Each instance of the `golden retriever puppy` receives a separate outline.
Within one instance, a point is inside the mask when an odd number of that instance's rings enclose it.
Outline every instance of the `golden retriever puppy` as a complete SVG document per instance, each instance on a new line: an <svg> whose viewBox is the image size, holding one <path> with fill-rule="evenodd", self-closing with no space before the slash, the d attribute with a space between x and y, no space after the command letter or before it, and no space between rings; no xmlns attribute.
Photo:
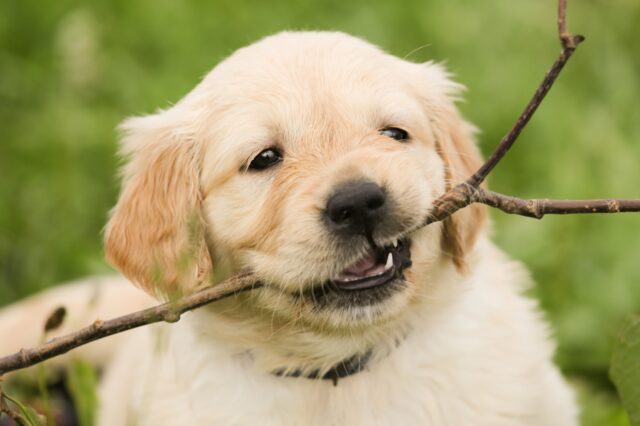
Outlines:
<svg viewBox="0 0 640 426"><path fill-rule="evenodd" d="M476 205L458 212L446 221L419 228L439 195L474 171L482 160L473 140L473 127L461 118L454 104L461 89L437 63L417 64L398 59L359 39L340 33L318 32L284 32L239 50L212 70L196 88L170 109L124 122L123 152L127 159L121 196L106 227L105 246L108 259L131 281L161 299L172 298L239 271L250 268L265 286L188 313L177 324L148 327L131 333L108 370L101 391L100 425L537 425L574 425L578 420L573 394L552 362L554 347L536 304L521 294L528 284L527 272L489 243L485 209Z"/></svg>

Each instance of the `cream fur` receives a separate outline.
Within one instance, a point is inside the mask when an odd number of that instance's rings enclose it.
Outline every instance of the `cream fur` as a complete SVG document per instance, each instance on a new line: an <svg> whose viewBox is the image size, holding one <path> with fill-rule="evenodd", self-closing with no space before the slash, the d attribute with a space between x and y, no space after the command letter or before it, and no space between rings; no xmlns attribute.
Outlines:
<svg viewBox="0 0 640 426"><path fill-rule="evenodd" d="M520 265L509 260L484 239L476 248L483 255L474 266L474 274L461 281L450 267L437 272L438 289L428 282L419 283L435 291L425 292L417 309L410 313L411 328L400 345L383 349L367 370L339 381L337 388L329 381L276 377L263 371L257 362L283 340L256 339L235 323L226 321L211 310L201 310L186 316L174 326L142 330L132 338L110 371L103 388L103 412L99 424L178 425L236 424L241 425L482 425L492 426L509 425L577 425L574 396L550 360L553 352L547 329L540 320L535 303L518 294L528 279ZM344 343L339 339L301 339L299 343L321 352L331 348L340 352Z"/></svg>
<svg viewBox="0 0 640 426"><path fill-rule="evenodd" d="M428 213L435 199L461 178L469 175L481 161L472 137L473 128L462 119L453 104L461 89L438 64L412 64L387 54L361 40L341 33L287 32L267 38L238 51L215 67L193 91L170 109L125 122L123 152L128 157L122 193L105 231L107 258L135 283L160 298L172 297L249 266L267 286L186 314L178 324L144 328L130 335L107 372L102 389L101 425L206 425L210 424L267 425L576 425L575 397L551 361L554 349L535 303L521 294L529 279L521 266L508 259L488 241L484 208L465 208L446 221L411 231ZM410 237L413 265L406 273L407 287L374 305L318 307L312 300L294 297L311 286L329 280L365 253L366 241L341 245L322 222L322 211L331 192L343 182L366 178L384 187L393 204L393 216L374 237L377 244L386 245L399 236ZM336 388L328 381L273 376L272 370L326 371L342 359L370 349L374 352L366 371L340 380ZM257 153L274 145L284 152L284 162L260 173L246 168ZM378 133L387 125L407 129L412 139L403 144Z"/></svg>

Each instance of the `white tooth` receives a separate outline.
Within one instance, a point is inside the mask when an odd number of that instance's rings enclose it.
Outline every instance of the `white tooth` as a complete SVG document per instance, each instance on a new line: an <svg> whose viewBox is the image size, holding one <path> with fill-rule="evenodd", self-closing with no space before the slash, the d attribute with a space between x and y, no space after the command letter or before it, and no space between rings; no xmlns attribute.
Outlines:
<svg viewBox="0 0 640 426"><path fill-rule="evenodd" d="M385 270L389 270L393 265L393 258L392 253L389 253L387 259L385 266Z"/></svg>
<svg viewBox="0 0 640 426"><path fill-rule="evenodd" d="M397 248L398 244L398 239L394 239L392 243L394 248Z"/></svg>

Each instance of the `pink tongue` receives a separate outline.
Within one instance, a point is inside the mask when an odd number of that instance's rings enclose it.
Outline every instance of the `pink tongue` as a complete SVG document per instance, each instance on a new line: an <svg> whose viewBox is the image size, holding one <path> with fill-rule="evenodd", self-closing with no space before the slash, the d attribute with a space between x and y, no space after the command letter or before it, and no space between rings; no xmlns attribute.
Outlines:
<svg viewBox="0 0 640 426"><path fill-rule="evenodd" d="M365 275L365 273L369 271L377 265L377 261L375 253L370 252L356 263L349 267L344 270L341 275L351 275L360 276Z"/></svg>

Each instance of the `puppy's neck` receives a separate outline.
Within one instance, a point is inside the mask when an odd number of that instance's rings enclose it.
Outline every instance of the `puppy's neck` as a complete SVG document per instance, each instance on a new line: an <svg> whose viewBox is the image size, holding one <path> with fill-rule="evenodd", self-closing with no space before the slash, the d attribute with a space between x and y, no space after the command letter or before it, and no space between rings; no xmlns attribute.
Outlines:
<svg viewBox="0 0 640 426"><path fill-rule="evenodd" d="M348 360L366 358L367 367L388 356L404 339L410 330L408 321L398 321L369 328L356 332L333 332L316 330L297 321L285 321L258 311L251 311L246 300L229 300L193 312L190 321L200 339L202 344L223 347L233 356L241 357L258 371L265 373L277 372L284 376L292 375L297 376L322 377Z"/></svg>
<svg viewBox="0 0 640 426"><path fill-rule="evenodd" d="M453 306L467 287L467 279L448 261L444 260L436 267L430 263L416 262L411 271L415 280L419 277L420 282L413 282L422 291L417 293L401 317L364 327L341 329L319 328L306 323L301 319L293 319L262 308L255 301L253 293L242 293L234 297L225 299L192 312L190 323L202 344L223 348L230 356L242 358L244 364L263 373L279 372L284 375L321 376L347 360L360 358L367 354L367 368L374 368L379 361L389 356L405 339L411 332L428 327L431 316L441 316Z"/></svg>

